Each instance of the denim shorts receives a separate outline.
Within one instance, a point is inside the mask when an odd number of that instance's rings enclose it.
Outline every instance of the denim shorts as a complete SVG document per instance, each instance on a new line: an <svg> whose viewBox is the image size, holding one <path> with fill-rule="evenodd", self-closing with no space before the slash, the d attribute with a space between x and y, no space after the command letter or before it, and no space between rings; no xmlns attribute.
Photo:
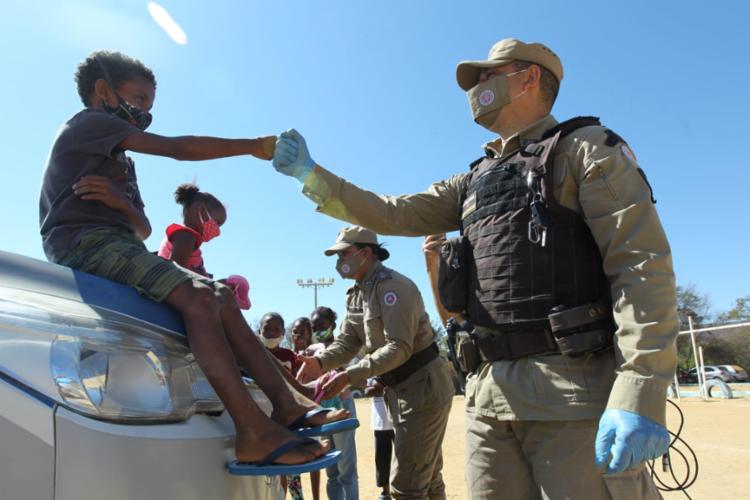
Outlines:
<svg viewBox="0 0 750 500"><path fill-rule="evenodd" d="M58 263L80 271L89 273L134 287L142 294L158 302L164 301L175 288L184 282L192 280L214 287L214 281L190 271L173 262L148 251L142 241L134 234L115 229L104 228L95 230L84 235L76 247Z"/></svg>

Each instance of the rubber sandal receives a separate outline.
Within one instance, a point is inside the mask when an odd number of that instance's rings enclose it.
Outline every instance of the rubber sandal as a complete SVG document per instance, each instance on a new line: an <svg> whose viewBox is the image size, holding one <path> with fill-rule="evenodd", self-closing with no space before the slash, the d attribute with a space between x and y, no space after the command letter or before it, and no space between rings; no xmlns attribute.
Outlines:
<svg viewBox="0 0 750 500"><path fill-rule="evenodd" d="M311 461L300 464L276 464L274 461L289 451L302 445L316 443L317 441L309 438L305 438L287 442L275 449L259 462L240 462L236 460L230 462L227 466L229 473L233 475L260 476L295 475L320 470L335 464L341 459L341 450L330 450L325 454Z"/></svg>
<svg viewBox="0 0 750 500"><path fill-rule="evenodd" d="M325 436L335 434L346 431L353 430L359 427L359 421L355 418L349 418L315 426L306 426L304 425L307 420L318 414L332 412L333 408L317 408L310 410L288 425L288 429L294 432L301 437Z"/></svg>

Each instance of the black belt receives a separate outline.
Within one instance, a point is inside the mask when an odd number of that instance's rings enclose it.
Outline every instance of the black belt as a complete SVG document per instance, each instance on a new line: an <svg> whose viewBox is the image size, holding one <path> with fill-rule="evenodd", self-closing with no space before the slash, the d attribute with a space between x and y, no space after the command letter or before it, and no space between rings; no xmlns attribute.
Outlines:
<svg viewBox="0 0 750 500"><path fill-rule="evenodd" d="M390 371L376 377L384 386L393 386L405 380L414 373L439 356L439 350L437 344L433 342L430 346L414 354L404 363L398 367Z"/></svg>
<svg viewBox="0 0 750 500"><path fill-rule="evenodd" d="M557 343L551 332L545 329L539 330L511 331L500 332L478 329L478 336L476 344L483 361L491 362L501 360L513 360L529 356L552 353L560 353Z"/></svg>

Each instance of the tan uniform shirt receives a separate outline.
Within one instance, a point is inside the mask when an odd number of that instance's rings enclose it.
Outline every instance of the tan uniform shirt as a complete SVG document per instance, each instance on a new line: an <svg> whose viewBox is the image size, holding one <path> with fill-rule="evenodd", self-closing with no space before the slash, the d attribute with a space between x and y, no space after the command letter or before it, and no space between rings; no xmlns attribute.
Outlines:
<svg viewBox="0 0 750 500"><path fill-rule="evenodd" d="M429 346L435 338L420 292L410 279L378 263L370 269L363 280L350 288L347 293L346 317L342 321L340 333L330 346L316 354L324 371L345 365L364 347L367 354L358 362L346 368L352 386L364 385L367 378L382 374L401 366L413 354Z"/></svg>
<svg viewBox="0 0 750 500"><path fill-rule="evenodd" d="M618 326L614 354L573 359L562 356L536 356L510 362L502 361L483 366L467 385L467 410L501 419L550 420L597 418L605 406L636 412L664 425L666 389L672 379L676 364L675 338L678 330L675 287L670 248L651 198L651 193L630 150L622 143L610 147L605 144L607 136L601 126L589 126L577 130L561 139L556 148L554 162L554 194L560 204L575 211L584 217L601 252L604 271L610 282L614 316ZM360 188L317 166L305 180L303 193L318 205L318 210L334 217L369 228L381 234L418 236L452 231L459 229L461 208L460 201L469 173L457 175L434 184L422 193L399 196L380 196ZM507 157L529 141L537 140L558 122L550 114L514 136L489 143L484 147L497 157Z"/></svg>

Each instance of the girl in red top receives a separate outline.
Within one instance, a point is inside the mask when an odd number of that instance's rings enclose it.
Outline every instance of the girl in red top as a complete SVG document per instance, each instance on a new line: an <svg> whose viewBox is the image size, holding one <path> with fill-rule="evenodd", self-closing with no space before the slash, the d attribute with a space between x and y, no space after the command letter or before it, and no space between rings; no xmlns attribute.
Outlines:
<svg viewBox="0 0 750 500"><path fill-rule="evenodd" d="M204 243L220 235L220 228L226 220L226 210L224 206L216 197L209 193L201 192L198 186L192 183L186 183L178 186L174 194L176 202L183 206L183 224L174 223L169 225L166 230L166 235L160 246L158 255L166 259L171 260L191 271L209 278L213 278L212 274L208 273L205 268L200 247ZM222 281L229 285L233 288L236 300L242 309L249 309L250 303L248 296L249 292L249 285L246 279L238 275L232 275Z"/></svg>

